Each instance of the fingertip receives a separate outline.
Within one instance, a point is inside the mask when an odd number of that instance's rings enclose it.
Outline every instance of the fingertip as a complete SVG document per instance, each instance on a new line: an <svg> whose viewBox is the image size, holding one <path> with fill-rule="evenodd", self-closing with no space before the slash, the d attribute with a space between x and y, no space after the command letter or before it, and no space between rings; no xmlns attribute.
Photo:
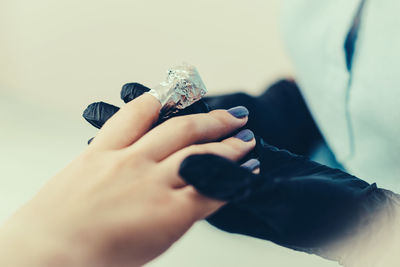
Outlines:
<svg viewBox="0 0 400 267"><path fill-rule="evenodd" d="M248 116L240 117L236 117L231 114L228 110L214 110L207 113L220 121L221 121L226 125L232 126L237 129L242 127L247 124L248 120Z"/></svg>
<svg viewBox="0 0 400 267"><path fill-rule="evenodd" d="M233 116L234 117L240 119L244 119L242 118L248 117L249 113L249 111L246 107L242 106L236 106L238 107L234 107L227 110L227 112Z"/></svg>
<svg viewBox="0 0 400 267"><path fill-rule="evenodd" d="M244 142L249 142L253 140L254 140L255 137L253 132L252 131L248 129L245 129L241 131L234 136L234 138L236 138L242 140Z"/></svg>
<svg viewBox="0 0 400 267"><path fill-rule="evenodd" d="M236 164L236 163L227 159L211 154L204 154L202 155L191 155L182 162L179 172L180 176L189 184L193 185L197 191L206 196L223 201L235 201L243 198L247 196L254 180L252 173Z"/></svg>
<svg viewBox="0 0 400 267"><path fill-rule="evenodd" d="M253 172L254 171L258 169L259 169L260 165L260 161L257 159L251 159L247 161L240 166L247 169L248 169L248 170Z"/></svg>
<svg viewBox="0 0 400 267"><path fill-rule="evenodd" d="M254 148L256 144L256 140L254 134L251 130L247 129L245 129L240 131L235 135L222 141L223 143L228 144L239 150L244 150L243 153L248 153L250 149Z"/></svg>
<svg viewBox="0 0 400 267"><path fill-rule="evenodd" d="M147 87L139 83L126 83L122 88L121 93L120 95L122 100L126 103L127 103L147 92L151 90Z"/></svg>
<svg viewBox="0 0 400 267"><path fill-rule="evenodd" d="M110 119L114 114L118 112L120 108L110 104L103 102L97 102L90 104L84 111L82 117L88 122L95 127L99 129L104 125L106 121Z"/></svg>

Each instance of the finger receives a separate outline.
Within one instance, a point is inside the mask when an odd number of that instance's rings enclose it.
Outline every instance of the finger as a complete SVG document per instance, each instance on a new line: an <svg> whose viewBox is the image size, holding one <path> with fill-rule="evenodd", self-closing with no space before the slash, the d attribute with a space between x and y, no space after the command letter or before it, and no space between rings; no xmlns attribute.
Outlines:
<svg viewBox="0 0 400 267"><path fill-rule="evenodd" d="M91 145L105 149L118 149L126 147L132 144L147 132L152 126L154 122L158 119L161 106L160 102L154 97L149 94L145 94L130 102L123 107L105 123L92 143Z"/></svg>
<svg viewBox="0 0 400 267"><path fill-rule="evenodd" d="M246 124L248 112L246 108L242 107L239 107L228 110L218 110L205 114L197 114L173 118L153 129L136 143L137 144L131 148L156 161L160 161L175 152L187 146L198 143L214 141L224 137Z"/></svg>
<svg viewBox="0 0 400 267"><path fill-rule="evenodd" d="M256 185L258 180L256 175L253 174L248 170L239 166L236 162L211 154L204 155L194 155L190 156L183 161L180 167L179 174L187 183L194 186L198 192L206 196L223 201L238 201L248 196L252 191Z"/></svg>
<svg viewBox="0 0 400 267"><path fill-rule="evenodd" d="M147 87L139 83L126 83L122 88L121 93L120 95L122 100L126 103L127 103L147 92L151 90Z"/></svg>
<svg viewBox="0 0 400 267"><path fill-rule="evenodd" d="M260 161L256 159L251 159L241 165L242 168L245 168L254 173L254 171L259 170L260 165Z"/></svg>
<svg viewBox="0 0 400 267"><path fill-rule="evenodd" d="M161 168L165 169L164 173L173 173L168 179L164 178L164 182L165 181L175 188L181 187L187 184L179 177L179 171L180 165L188 156L196 154L212 154L220 156L233 161L237 161L245 156L254 148L256 143L252 132L247 130L243 130L234 137L228 138L220 142L209 143L203 144L193 145L183 149L175 153L160 163ZM240 139L240 137L243 137L243 132L247 132L247 135L245 139Z"/></svg>
<svg viewBox="0 0 400 267"><path fill-rule="evenodd" d="M106 121L112 117L113 115L119 111L119 107L114 106L110 104L102 102L91 103L85 110L84 109L83 116L90 124L99 129L104 125Z"/></svg>

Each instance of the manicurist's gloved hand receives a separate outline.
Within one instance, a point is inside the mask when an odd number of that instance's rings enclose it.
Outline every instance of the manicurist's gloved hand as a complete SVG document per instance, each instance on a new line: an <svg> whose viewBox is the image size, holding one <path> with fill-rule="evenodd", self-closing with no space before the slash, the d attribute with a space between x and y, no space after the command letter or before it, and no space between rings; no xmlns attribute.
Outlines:
<svg viewBox="0 0 400 267"><path fill-rule="evenodd" d="M358 266L349 263L363 256L370 245L374 245L370 256L378 251L374 244L383 234L381 227L387 229L394 225L398 225L399 197L391 192L377 188L375 184L370 184L345 172L327 167L302 157L266 144L261 141L256 148L261 163L260 174L256 175L233 162L214 155L194 155L187 158L181 165L180 174L187 183L193 185L198 191L206 196L228 202L228 204L209 217L208 222L225 231L247 235L272 241L283 246L319 255L340 261L347 266Z"/></svg>
<svg viewBox="0 0 400 267"><path fill-rule="evenodd" d="M315 123L299 89L295 82L288 80L281 80L268 87L262 94L255 96L243 93L237 93L206 97L203 100L213 109L223 109L239 105L245 106L250 110L249 121L247 127L270 144L280 148L285 149L300 155L308 155L314 150L316 145L324 142L319 130Z"/></svg>

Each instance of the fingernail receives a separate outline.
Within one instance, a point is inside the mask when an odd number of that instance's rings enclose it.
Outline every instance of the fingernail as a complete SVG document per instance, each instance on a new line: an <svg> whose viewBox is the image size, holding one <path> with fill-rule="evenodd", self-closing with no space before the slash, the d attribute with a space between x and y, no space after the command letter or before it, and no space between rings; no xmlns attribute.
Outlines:
<svg viewBox="0 0 400 267"><path fill-rule="evenodd" d="M239 133L234 136L234 137L239 139L245 142L247 142L251 141L254 137L254 135L252 131L247 129L240 131Z"/></svg>
<svg viewBox="0 0 400 267"><path fill-rule="evenodd" d="M260 167L260 161L256 159L251 159L249 160L240 166L242 166L242 167L247 169L251 171L253 171L258 168Z"/></svg>
<svg viewBox="0 0 400 267"><path fill-rule="evenodd" d="M249 112L247 108L243 106L239 106L232 108L227 111L232 115L237 118L243 118L249 115Z"/></svg>

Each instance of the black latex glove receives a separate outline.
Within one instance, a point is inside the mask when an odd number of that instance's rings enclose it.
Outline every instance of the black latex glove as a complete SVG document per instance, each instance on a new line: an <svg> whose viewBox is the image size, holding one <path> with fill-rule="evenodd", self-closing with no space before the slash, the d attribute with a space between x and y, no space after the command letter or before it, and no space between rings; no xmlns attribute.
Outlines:
<svg viewBox="0 0 400 267"><path fill-rule="evenodd" d="M232 107L241 105L246 107L249 111L249 119L246 127L254 132L256 136L262 137L266 142L279 148L288 150L299 155L308 155L316 148L314 147L324 141L321 134L312 117L304 100L300 91L295 82L287 80L281 80L270 86L262 95L254 96L242 93L237 93L217 96L205 97L204 101L209 105L211 109L226 109Z"/></svg>
<svg viewBox="0 0 400 267"><path fill-rule="evenodd" d="M200 192L209 197L229 202L227 205L207 219L211 224L225 231L247 235L271 241L287 247L311 253L324 254L324 248L336 241L351 238L362 228L371 223L379 210L388 205L387 191L378 189L375 184L371 185L364 181L347 173L321 165L305 158L260 142L256 148L261 163L260 174L256 175L241 167L235 163L213 155L194 155L187 158L181 165L180 174L187 183L191 184ZM336 260L340 259L342 255L333 255Z"/></svg>
<svg viewBox="0 0 400 267"><path fill-rule="evenodd" d="M90 124L97 128L101 128L109 118L111 118L120 108L107 103L101 102L97 102L89 105L84 111L83 116ZM137 83L128 83L123 86L121 92L121 98L126 104L144 93L150 91L150 89L141 84ZM188 107L172 115L172 117L200 113L204 113L209 111L209 108L207 104L201 100ZM164 120L160 120L157 124L162 123ZM90 143L92 139L90 139L89 142Z"/></svg>

